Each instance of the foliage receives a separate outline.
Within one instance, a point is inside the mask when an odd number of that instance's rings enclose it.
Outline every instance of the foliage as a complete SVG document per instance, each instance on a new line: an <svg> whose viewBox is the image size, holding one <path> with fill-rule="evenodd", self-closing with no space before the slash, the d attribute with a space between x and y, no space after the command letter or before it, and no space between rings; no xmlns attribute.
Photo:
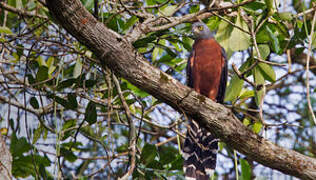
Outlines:
<svg viewBox="0 0 316 180"><path fill-rule="evenodd" d="M133 172L133 178L144 179L156 178L160 179L183 178L182 159L179 147L185 131L185 117L124 79L119 77L119 89L115 84L115 75L109 70L105 70L88 48L81 44L57 24L42 1L30 0L8 0L0 3L4 11L0 11L0 41L1 45L0 60L0 103L0 129L7 138L13 158L12 174L16 178L52 179L56 177L88 179L92 177L100 179L108 177L115 179L124 175L131 164L130 134L133 134L128 115L129 112L136 129L136 166ZM230 9L218 11L212 16L203 20L211 29L217 31L215 38L226 51L230 66L234 63L235 69L229 66L230 74L225 101L242 122L255 132L281 145L286 143L288 148L294 149L305 155L316 157L316 144L313 138L314 124L311 113L308 109L305 84L308 80L311 85L311 104L316 105L315 92L315 58L311 56L309 80L304 74L309 45L309 36L312 35L311 55L315 55L315 33L311 31L313 24L312 1L294 0L288 3L269 0L255 0ZM129 35L144 19L145 15L152 14L156 19L168 20L164 24L156 24L157 28L167 24L169 20L198 12L205 7L200 2L168 0L119 1L81 0L87 10L96 15L104 25L123 36ZM168 28L151 31L136 39L133 43L134 48L146 58L150 64L166 72L181 81L185 82L185 70L187 57L192 49L191 23L185 22ZM230 148L221 143L220 156L215 178L225 177L234 178L236 173L233 166L234 156ZM267 174L260 174L262 167L240 154L239 163L242 180L263 176L271 179ZM227 0L226 3L245 2ZM221 8L222 4L215 3L214 6ZM128 105L128 110L124 109L124 103ZM94 5L97 1L97 13ZM275 127L268 124L280 124ZM262 109L263 117L259 113Z"/></svg>

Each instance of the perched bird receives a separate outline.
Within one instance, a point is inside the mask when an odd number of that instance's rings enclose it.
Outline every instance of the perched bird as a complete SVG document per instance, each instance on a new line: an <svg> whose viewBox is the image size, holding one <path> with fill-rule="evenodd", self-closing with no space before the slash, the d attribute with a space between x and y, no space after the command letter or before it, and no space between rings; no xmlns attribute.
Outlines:
<svg viewBox="0 0 316 180"><path fill-rule="evenodd" d="M197 22L192 25L192 31L195 38L195 41L193 45L193 49L189 57L187 65L187 82L189 86L199 93L219 103L223 103L225 93L227 78L227 66L225 50L217 43L207 25L201 22ZM184 166L183 164L186 179L208 180L213 173L216 166L216 161L218 145L218 140L209 132L198 124L196 120L190 119L189 126L183 148Z"/></svg>

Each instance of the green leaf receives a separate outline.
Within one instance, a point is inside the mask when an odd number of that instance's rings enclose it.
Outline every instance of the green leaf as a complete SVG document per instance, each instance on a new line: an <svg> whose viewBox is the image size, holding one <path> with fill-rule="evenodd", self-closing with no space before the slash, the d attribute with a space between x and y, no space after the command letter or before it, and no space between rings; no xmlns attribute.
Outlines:
<svg viewBox="0 0 316 180"><path fill-rule="evenodd" d="M69 150L63 147L61 149L60 147L60 152L63 157L70 162L74 162L78 159L77 158L72 151Z"/></svg>
<svg viewBox="0 0 316 180"><path fill-rule="evenodd" d="M154 160L157 155L157 149L155 145L150 144L146 143L143 148L141 154L140 160L143 164L147 165L153 161L154 161Z"/></svg>
<svg viewBox="0 0 316 180"><path fill-rule="evenodd" d="M30 102L31 106L35 109L38 109L39 107L39 105L37 99L35 97L31 97Z"/></svg>
<svg viewBox="0 0 316 180"><path fill-rule="evenodd" d="M251 124L251 122L247 117L243 119L243 123L246 127L247 126Z"/></svg>
<svg viewBox="0 0 316 180"><path fill-rule="evenodd" d="M14 157L12 165L12 173L14 177L20 177L25 178L31 175L35 177L36 177L37 171L35 171L35 168L39 169L37 168L41 167L39 166L46 167L50 165L50 163L49 159L45 156L44 157L34 154L32 155L24 156Z"/></svg>
<svg viewBox="0 0 316 180"><path fill-rule="evenodd" d="M40 122L38 128L34 130L32 144L35 144L41 136L41 134L42 134L44 129L42 125L41 126Z"/></svg>
<svg viewBox="0 0 316 180"><path fill-rule="evenodd" d="M274 14L275 10L273 5L274 1L275 0L264 0L268 10L268 16L270 16Z"/></svg>
<svg viewBox="0 0 316 180"><path fill-rule="evenodd" d="M133 93L142 98L149 96L150 95L146 92L133 85L127 81L125 80L121 80L126 83L126 87L132 91L133 91Z"/></svg>
<svg viewBox="0 0 316 180"><path fill-rule="evenodd" d="M72 79L68 79L60 82L57 88L57 90L61 90L65 88L71 87L72 85L76 83L76 79L70 78Z"/></svg>
<svg viewBox="0 0 316 180"><path fill-rule="evenodd" d="M190 14L198 12L200 9L200 5L198 4L199 5L195 5L191 6L190 10L189 11Z"/></svg>
<svg viewBox="0 0 316 180"><path fill-rule="evenodd" d="M67 129L75 126L76 124L76 120L74 119L70 119L72 120L67 120L63 125L62 130L66 130Z"/></svg>
<svg viewBox="0 0 316 180"><path fill-rule="evenodd" d="M117 147L116 150L119 154L120 153L128 151L128 144L124 144L122 145Z"/></svg>
<svg viewBox="0 0 316 180"><path fill-rule="evenodd" d="M138 18L136 16L132 16L132 17L128 19L126 23L124 24L123 31L124 33L129 30L129 28L135 24L137 21L138 23Z"/></svg>
<svg viewBox="0 0 316 180"><path fill-rule="evenodd" d="M162 164L158 161L156 160L154 160L152 161L146 165L146 168L149 168L163 170L164 169Z"/></svg>
<svg viewBox="0 0 316 180"><path fill-rule="evenodd" d="M49 57L46 63L48 68L49 68L48 71L49 77L51 78L52 77L52 73L55 71L56 67L55 65L54 67L54 62L55 58L51 57Z"/></svg>
<svg viewBox="0 0 316 180"><path fill-rule="evenodd" d="M230 58L233 52L230 45L230 41L231 33L233 30L233 26L228 23L224 21L221 21L218 27L217 34L216 32L215 38L220 45L225 49L227 56L228 60Z"/></svg>
<svg viewBox="0 0 316 180"><path fill-rule="evenodd" d="M281 48L282 46L282 41L285 41L285 38L290 38L290 36L289 31L290 31L287 26L288 25L286 25L282 22L277 22L279 23L275 24L276 30L276 32L278 36L278 38L281 43ZM286 41L285 43L287 43Z"/></svg>
<svg viewBox="0 0 316 180"><path fill-rule="evenodd" d="M214 30L217 29L220 23L220 20L217 16L213 16L209 18L208 19L206 23L210 30Z"/></svg>
<svg viewBox="0 0 316 180"><path fill-rule="evenodd" d="M177 154L176 158L172 160L174 161L171 162L171 168L170 166L169 170L182 170L183 166L183 157L181 155Z"/></svg>
<svg viewBox="0 0 316 180"><path fill-rule="evenodd" d="M235 101L240 94L244 83L244 80L240 79L236 73L231 79L228 87L225 94L225 101ZM250 58L248 58L246 62L239 68L239 71L242 72L251 65L252 59ZM247 75L249 74L245 74L245 77L249 76Z"/></svg>
<svg viewBox="0 0 316 180"><path fill-rule="evenodd" d="M67 106L67 108L71 109L75 109L79 106L78 105L76 98L76 95L73 93L68 93L67 96L68 101Z"/></svg>
<svg viewBox="0 0 316 180"><path fill-rule="evenodd" d="M152 53L152 60L153 62L157 60L157 57L161 55L162 51L163 50L158 47L155 47Z"/></svg>
<svg viewBox="0 0 316 180"><path fill-rule="evenodd" d="M140 39L134 42L133 45L135 48L146 47L148 43L150 43L154 41L157 37L152 35L151 35L150 36Z"/></svg>
<svg viewBox="0 0 316 180"><path fill-rule="evenodd" d="M316 33L314 33L312 39L312 44L313 48L316 48Z"/></svg>
<svg viewBox="0 0 316 180"><path fill-rule="evenodd" d="M11 34L9 35L14 34L12 32L8 27L0 26L0 35L1 33L6 34Z"/></svg>
<svg viewBox="0 0 316 180"><path fill-rule="evenodd" d="M254 1L249 3L248 3L242 6L242 8L253 13L257 11L258 10L262 10L266 8L266 5L265 4L261 2Z"/></svg>
<svg viewBox="0 0 316 180"><path fill-rule="evenodd" d="M48 179L48 175L47 174L44 166L42 165L44 164L40 164L39 169L40 174L43 179Z"/></svg>
<svg viewBox="0 0 316 180"><path fill-rule="evenodd" d="M36 75L36 82L40 82L44 81L48 79L48 68L45 66L40 66Z"/></svg>
<svg viewBox="0 0 316 180"><path fill-rule="evenodd" d="M39 66L43 66L48 67L46 62L42 56L38 56L36 59L36 63L37 62ZM23 48L24 47L20 48L19 48L21 52L18 53L19 56L23 54Z"/></svg>
<svg viewBox="0 0 316 180"><path fill-rule="evenodd" d="M22 0L16 0L16 8L19 9L23 9L23 4Z"/></svg>
<svg viewBox="0 0 316 180"><path fill-rule="evenodd" d="M92 0L84 0L84 3L83 3L86 9L91 10L92 9L94 5L94 1Z"/></svg>
<svg viewBox="0 0 316 180"><path fill-rule="evenodd" d="M168 0L156 0L154 1L160 4L166 2Z"/></svg>
<svg viewBox="0 0 316 180"><path fill-rule="evenodd" d="M302 28L304 24L303 21L298 19L297 21L296 19L296 21L298 28L302 29L300 28Z"/></svg>
<svg viewBox="0 0 316 180"><path fill-rule="evenodd" d="M176 57L177 55L177 54L173 52L170 48L166 46L160 45L159 47L163 49L166 53L163 57L161 57L159 61L168 61ZM166 57L168 58L163 58Z"/></svg>
<svg viewBox="0 0 316 180"><path fill-rule="evenodd" d="M170 42L173 46L174 47L176 52L182 52L182 48L178 42L174 42L170 41Z"/></svg>
<svg viewBox="0 0 316 180"><path fill-rule="evenodd" d="M178 151L175 147L171 146L161 146L159 149L159 162L164 165L167 164L171 163L175 159L178 152Z"/></svg>
<svg viewBox="0 0 316 180"><path fill-rule="evenodd" d="M78 58L75 65L73 72L73 77L76 78L80 76L82 71L82 65L83 65L81 60L82 59Z"/></svg>
<svg viewBox="0 0 316 180"><path fill-rule="evenodd" d="M237 28L234 28L229 39L229 46L232 51L236 51L245 50L250 46L250 36L246 33ZM235 25L246 31L249 31L248 28L247 24L243 21L242 21L240 16L238 14L237 19Z"/></svg>
<svg viewBox="0 0 316 180"><path fill-rule="evenodd" d="M243 99L253 97L255 94L256 93L252 90L244 90L246 91L242 91L240 97L238 98Z"/></svg>
<svg viewBox="0 0 316 180"><path fill-rule="evenodd" d="M215 36L216 39L220 44L226 51L227 52L230 47L230 36L233 30L233 26L231 25L225 21L221 21L218 28L217 32Z"/></svg>
<svg viewBox="0 0 316 180"><path fill-rule="evenodd" d="M276 75L274 69L269 65L265 63L260 63L259 62L258 67L261 73L265 80L267 80L271 82L275 82L276 80Z"/></svg>
<svg viewBox="0 0 316 180"><path fill-rule="evenodd" d="M293 14L290 12L282 12L278 14L281 19L287 21L291 21L293 18Z"/></svg>
<svg viewBox="0 0 316 180"><path fill-rule="evenodd" d="M21 156L24 152L28 152L30 149L31 151L32 145L27 142L26 138L23 137L18 139L15 133L13 133L11 137L11 140L10 151L13 157L17 156Z"/></svg>
<svg viewBox="0 0 316 180"><path fill-rule="evenodd" d="M89 126L85 126L85 127L80 128L80 132L86 136L94 137L95 138L99 138L97 134L94 132L95 130Z"/></svg>
<svg viewBox="0 0 316 180"><path fill-rule="evenodd" d="M97 80L87 79L89 80L84 80L81 82L80 83L80 87L90 88L94 86L94 84L95 86L98 81Z"/></svg>
<svg viewBox="0 0 316 180"><path fill-rule="evenodd" d="M259 85L263 85L265 81L263 76L258 66L256 66L253 70L253 72L254 80L257 86ZM255 93L255 99L258 106L259 106L259 105L261 101L261 99L263 95L263 90L256 90Z"/></svg>
<svg viewBox="0 0 316 180"><path fill-rule="evenodd" d="M13 176L17 178L22 177L20 178L25 178L36 173L34 171L34 166L32 162L32 158L29 156L26 157L22 156L23 157L15 158L13 159L12 166L12 172Z"/></svg>
<svg viewBox="0 0 316 180"><path fill-rule="evenodd" d="M149 5L154 5L156 2L153 0L146 0L146 4Z"/></svg>
<svg viewBox="0 0 316 180"><path fill-rule="evenodd" d="M88 122L90 125L94 124L97 120L96 104L92 101L90 101L87 106L86 109L85 113L85 117L84 120Z"/></svg>
<svg viewBox="0 0 316 180"><path fill-rule="evenodd" d="M251 171L252 171L250 166L248 162L249 161L245 161L247 160L241 158L240 160L241 168L241 172L242 180L251 180Z"/></svg>
<svg viewBox="0 0 316 180"><path fill-rule="evenodd" d="M166 5L160 8L160 12L158 12L158 15L166 16L170 16L173 15L173 14L176 10L177 9L177 5Z"/></svg>
<svg viewBox="0 0 316 180"><path fill-rule="evenodd" d="M111 21L107 23L107 27L113 30L114 31L121 33L122 33L124 26L124 22L121 17L121 15L117 14L111 14L110 20Z"/></svg>
<svg viewBox="0 0 316 180"><path fill-rule="evenodd" d="M268 57L270 53L270 49L268 45L266 44L259 44L258 47L261 57L263 60L267 58ZM259 57L257 52L255 49L254 54L254 56L257 57Z"/></svg>
<svg viewBox="0 0 316 180"><path fill-rule="evenodd" d="M253 128L252 128L255 133L259 133L261 130L261 129L263 126L261 122L256 122L253 126Z"/></svg>
<svg viewBox="0 0 316 180"><path fill-rule="evenodd" d="M59 104L66 108L68 107L68 103L66 99L65 101L65 99L58 96L50 95L47 96L51 98L52 98Z"/></svg>
<svg viewBox="0 0 316 180"><path fill-rule="evenodd" d="M279 54L281 50L280 48L280 44L278 39L268 25L266 25L265 28L268 33L269 36L271 41L272 41L272 47L273 51Z"/></svg>
<svg viewBox="0 0 316 180"><path fill-rule="evenodd" d="M239 95L242 89L244 82L245 81L241 79L237 76L239 75L234 75L231 79L230 83L227 89L225 96L225 101L235 101Z"/></svg>
<svg viewBox="0 0 316 180"><path fill-rule="evenodd" d="M192 46L194 41L190 38L186 37L183 37L182 40L181 44L182 43L184 48L189 52L193 51L192 50Z"/></svg>
<svg viewBox="0 0 316 180"><path fill-rule="evenodd" d="M67 143L63 143L62 146L63 147L67 149L68 147L68 150L71 146L73 148L71 149L75 149L73 150L78 149L80 148L78 147L83 145L82 142L65 142Z"/></svg>
<svg viewBox="0 0 316 180"><path fill-rule="evenodd" d="M256 35L257 44L258 43L269 43L271 42L269 36L267 36L268 32L267 32L266 28L263 28L267 25L264 24L262 28L260 28L260 29Z"/></svg>

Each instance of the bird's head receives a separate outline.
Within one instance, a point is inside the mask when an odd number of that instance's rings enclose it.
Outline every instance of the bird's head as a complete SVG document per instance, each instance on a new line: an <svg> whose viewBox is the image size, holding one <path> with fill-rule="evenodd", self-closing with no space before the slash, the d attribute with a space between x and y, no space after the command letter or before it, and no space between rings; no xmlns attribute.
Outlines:
<svg viewBox="0 0 316 180"><path fill-rule="evenodd" d="M213 37L213 34L209 29L207 25L201 22L195 22L192 26L192 32L196 40L197 39L208 39Z"/></svg>

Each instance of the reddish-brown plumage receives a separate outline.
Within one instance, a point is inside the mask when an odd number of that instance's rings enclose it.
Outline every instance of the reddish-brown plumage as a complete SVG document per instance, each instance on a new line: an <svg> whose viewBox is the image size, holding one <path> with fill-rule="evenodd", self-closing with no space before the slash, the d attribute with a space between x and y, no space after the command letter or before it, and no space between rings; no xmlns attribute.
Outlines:
<svg viewBox="0 0 316 180"><path fill-rule="evenodd" d="M198 92L206 96L215 101L217 96L220 83L222 70L225 64L225 59L222 53L221 46L212 38L210 39L200 39L195 41L193 48L193 53L190 60L191 72L191 76L193 79L193 88Z"/></svg>

